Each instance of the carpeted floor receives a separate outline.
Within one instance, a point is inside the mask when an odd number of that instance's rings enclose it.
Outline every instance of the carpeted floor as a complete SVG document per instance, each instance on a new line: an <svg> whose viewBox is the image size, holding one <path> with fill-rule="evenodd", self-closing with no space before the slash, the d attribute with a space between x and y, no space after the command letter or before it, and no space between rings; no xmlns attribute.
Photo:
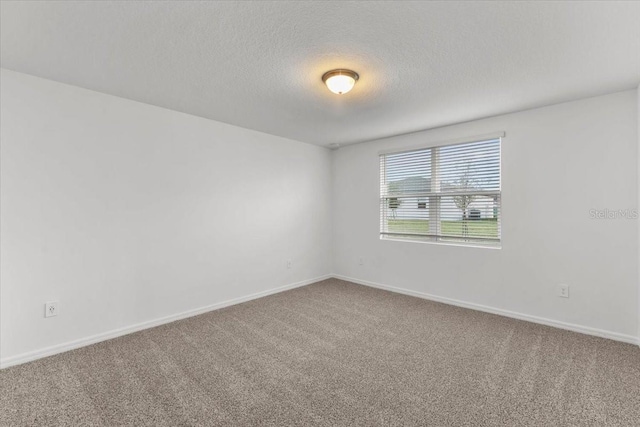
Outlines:
<svg viewBox="0 0 640 427"><path fill-rule="evenodd" d="M395 425L468 426L640 426L640 348L634 346L391 293L336 280L329 280L0 371L0 426L115 425L146 426L283 426L287 425L360 426Z"/></svg>

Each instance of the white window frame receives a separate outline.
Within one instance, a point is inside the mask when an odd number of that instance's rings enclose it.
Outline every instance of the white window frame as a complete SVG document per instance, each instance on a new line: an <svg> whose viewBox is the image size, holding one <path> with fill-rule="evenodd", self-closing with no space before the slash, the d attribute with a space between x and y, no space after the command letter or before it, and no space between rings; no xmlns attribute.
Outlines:
<svg viewBox="0 0 640 427"><path fill-rule="evenodd" d="M431 144L404 148L400 150L383 150L378 152L380 160L380 226L379 235L381 240L394 241L402 241L424 243L432 243L443 245L465 246L487 248L495 248L500 249L502 244L502 146L506 132L495 132L488 134L436 142ZM441 232L440 205L441 199L453 194L440 192L440 183L438 175L439 148L485 141L500 139L499 166L500 185L498 190L469 192L464 194L474 194L497 197L499 213L497 220L497 239L489 239L442 236ZM382 160L382 155L406 153L419 150L431 150L431 193L420 197L428 200L429 218L429 235L417 235L385 232L383 228L385 219L385 203L389 197L382 194L382 188L386 181L386 174Z"/></svg>

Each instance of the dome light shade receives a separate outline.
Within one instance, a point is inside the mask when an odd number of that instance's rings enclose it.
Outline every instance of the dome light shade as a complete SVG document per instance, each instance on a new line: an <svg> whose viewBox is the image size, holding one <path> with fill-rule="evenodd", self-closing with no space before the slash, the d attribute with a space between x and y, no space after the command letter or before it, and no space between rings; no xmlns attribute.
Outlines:
<svg viewBox="0 0 640 427"><path fill-rule="evenodd" d="M337 70L332 70L325 73L322 78L323 81L331 92L341 95L347 93L352 89L359 77L357 73L353 71L345 69L335 69Z"/></svg>

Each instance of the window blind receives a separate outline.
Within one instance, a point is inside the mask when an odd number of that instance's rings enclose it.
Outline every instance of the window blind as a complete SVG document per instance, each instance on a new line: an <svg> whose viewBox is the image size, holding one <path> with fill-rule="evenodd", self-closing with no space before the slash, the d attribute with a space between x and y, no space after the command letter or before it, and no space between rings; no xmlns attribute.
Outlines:
<svg viewBox="0 0 640 427"><path fill-rule="evenodd" d="M380 154L380 238L410 239L446 242L466 242L499 246L501 234L501 138L495 138L478 141L432 147L395 153Z"/></svg>

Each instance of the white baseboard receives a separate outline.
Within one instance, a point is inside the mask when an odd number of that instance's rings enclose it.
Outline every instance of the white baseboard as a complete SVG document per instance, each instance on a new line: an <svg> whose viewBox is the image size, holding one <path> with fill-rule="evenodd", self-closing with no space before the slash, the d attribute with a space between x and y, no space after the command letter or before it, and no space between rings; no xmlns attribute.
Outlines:
<svg viewBox="0 0 640 427"><path fill-rule="evenodd" d="M640 345L640 341L637 337L633 336L565 322L535 316L492 307L434 295L402 288L387 285L334 274L333 277L342 280L371 287L416 297L442 303L517 319L584 334L606 338L617 341L633 344Z"/></svg>
<svg viewBox="0 0 640 427"><path fill-rule="evenodd" d="M86 346L157 326L227 307L317 282L330 278L334 278L362 285L429 300L535 323L632 344L640 345L640 340L633 336L559 321L468 302L387 285L339 275L331 274L283 286L191 310L157 319L109 331L69 342L5 358L0 360L0 369L6 368Z"/></svg>
<svg viewBox="0 0 640 427"><path fill-rule="evenodd" d="M245 302L299 287L304 286L333 277L331 274L311 279L310 279L233 299L164 317L109 331L61 344L5 358L0 360L0 369L25 363L31 361L93 344L161 325Z"/></svg>

